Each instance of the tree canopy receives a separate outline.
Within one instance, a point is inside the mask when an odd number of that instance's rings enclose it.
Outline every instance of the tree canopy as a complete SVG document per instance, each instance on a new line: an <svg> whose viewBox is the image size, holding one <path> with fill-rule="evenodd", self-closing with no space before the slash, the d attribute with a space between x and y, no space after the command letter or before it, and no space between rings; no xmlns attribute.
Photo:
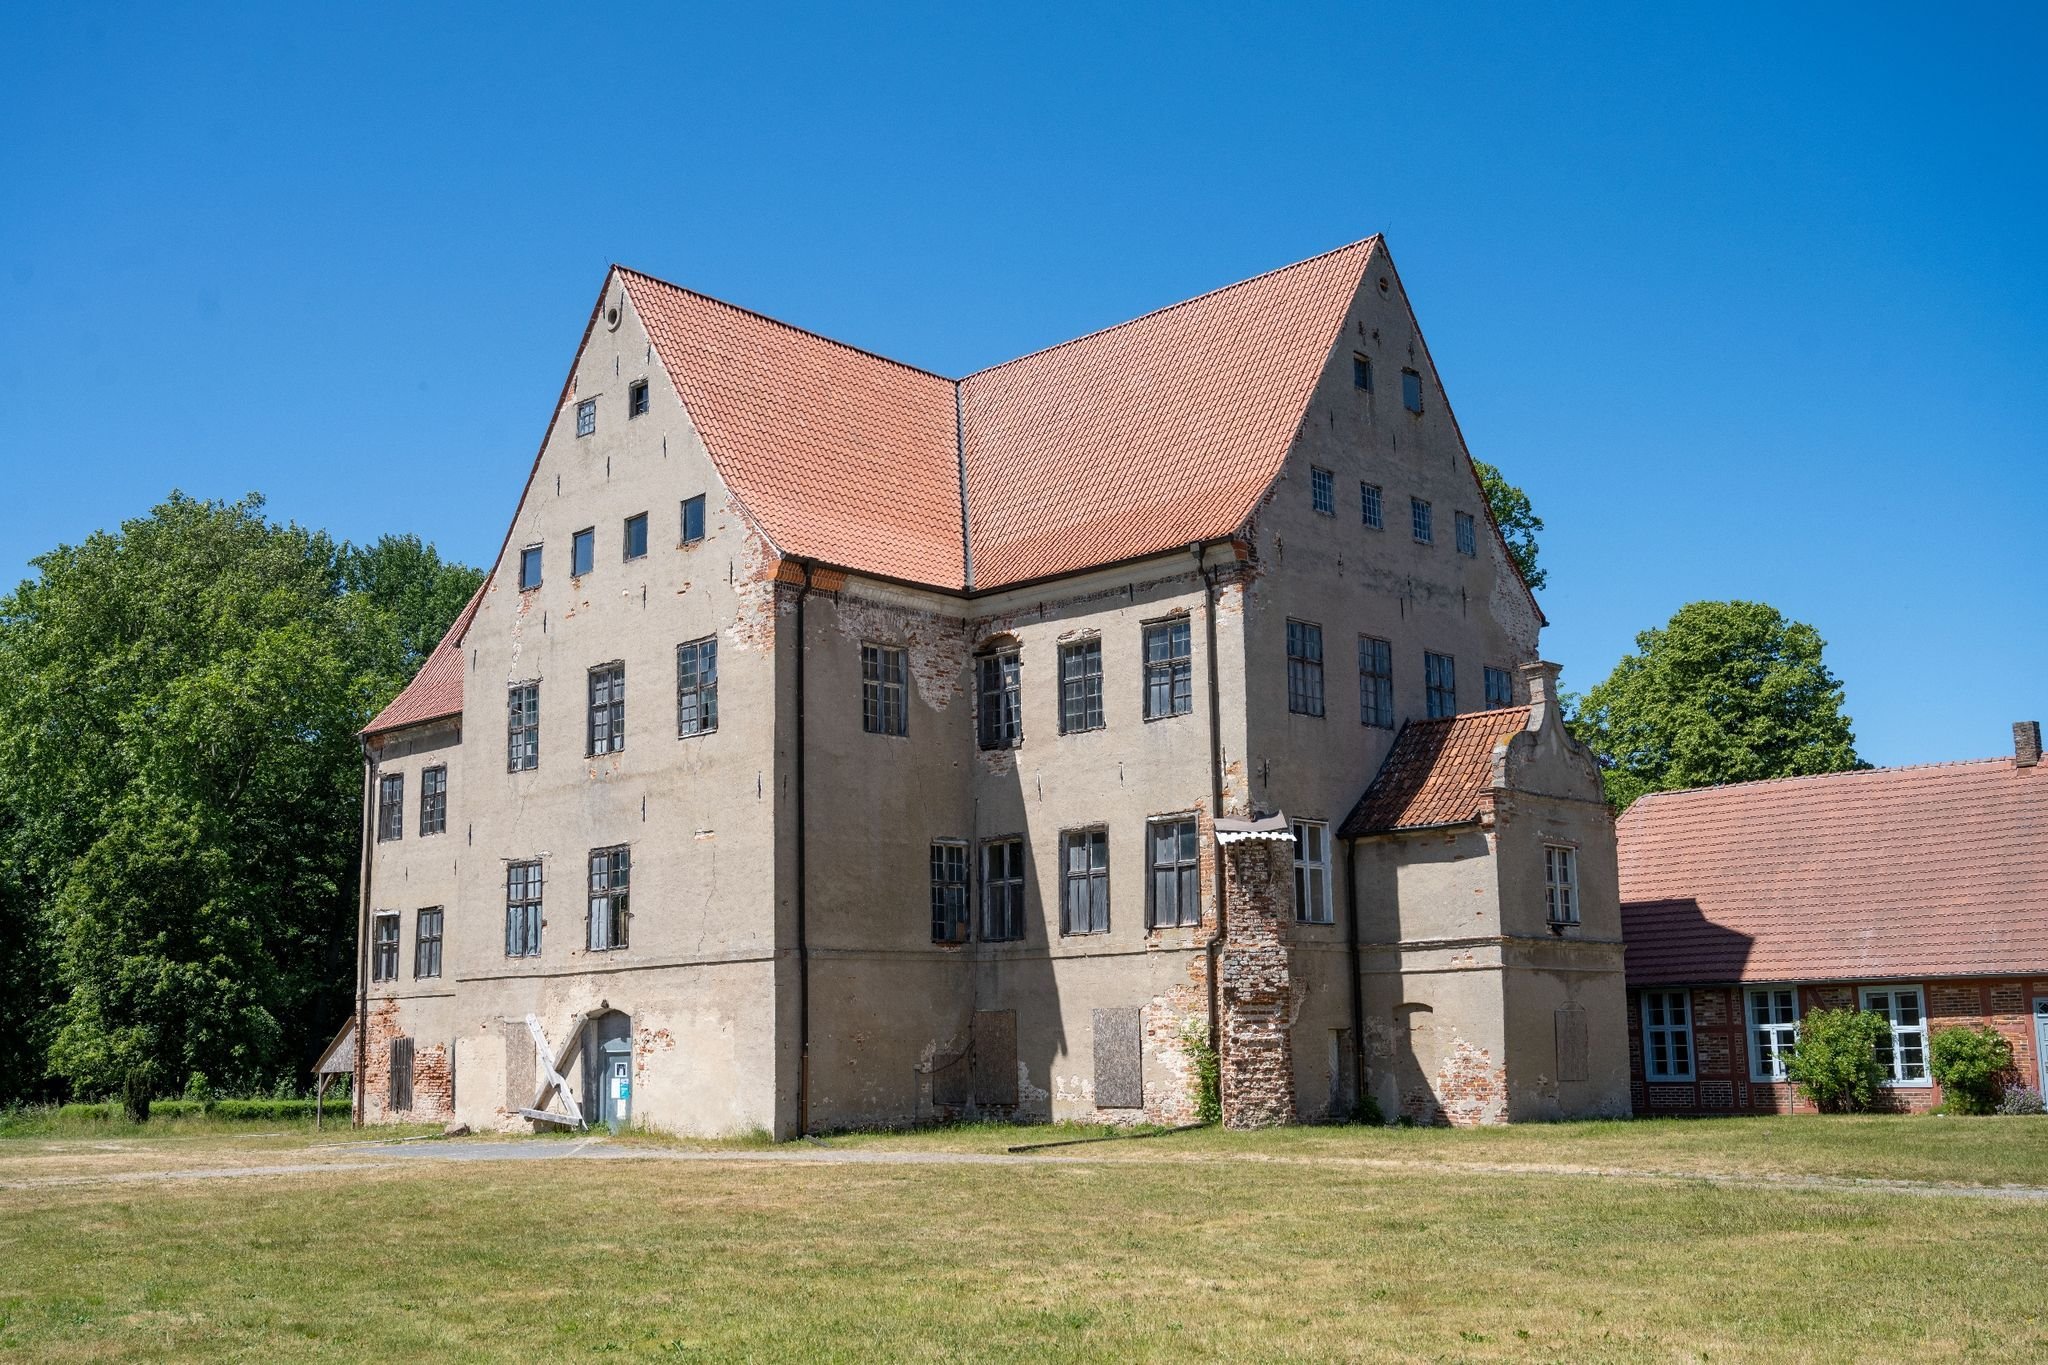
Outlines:
<svg viewBox="0 0 2048 1365"><path fill-rule="evenodd" d="M1813 626L1788 620L1771 605L1739 601L1687 603L1664 626L1636 636L1636 652L1623 657L1608 678L1583 695L1573 726L1601 757L1608 799L1621 810L1648 792L1864 768L1855 751L1850 718L1843 714L1843 687L1822 659L1824 642Z"/></svg>
<svg viewBox="0 0 2048 1365"><path fill-rule="evenodd" d="M1496 466L1474 458L1472 463L1487 498L1492 516L1502 535L1509 555L1531 592L1541 589L1547 581L1547 573L1537 565L1539 549L1535 534L1544 529L1545 523L1534 511L1530 499L1522 489L1509 483Z"/></svg>
<svg viewBox="0 0 2048 1365"><path fill-rule="evenodd" d="M346 1011L351 972L363 777L357 731L402 685L481 577L406 536L352 548L316 531L267 521L258 494L230 504L173 495L149 514L33 560L37 574L0 601L0 955L17 958L29 986L1 1006L0 1028L35 1041L25 1057L0 1050L0 1094L22 1095L52 1077L80 1092L108 1093L137 1065L173 1086L198 1069L217 1085L249 1088L296 1075Z"/></svg>

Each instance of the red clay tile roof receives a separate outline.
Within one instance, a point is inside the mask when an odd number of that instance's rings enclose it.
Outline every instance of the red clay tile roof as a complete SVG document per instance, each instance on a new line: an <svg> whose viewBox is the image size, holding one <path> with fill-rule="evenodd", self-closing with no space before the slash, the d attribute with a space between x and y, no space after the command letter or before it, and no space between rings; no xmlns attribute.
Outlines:
<svg viewBox="0 0 2048 1365"><path fill-rule="evenodd" d="M465 666L460 643L489 585L489 579L481 584L414 677L386 707L363 729L365 735L383 732L461 714L463 709Z"/></svg>
<svg viewBox="0 0 2048 1365"><path fill-rule="evenodd" d="M1639 799L1617 822L1627 978L1632 985L1946 977L1998 973L2048 974L2048 770L2019 768L2004 759L1834 774L1657 794Z"/></svg>
<svg viewBox="0 0 2048 1365"><path fill-rule="evenodd" d="M1527 727L1529 707L1522 706L1405 723L1373 781L1339 831L1346 838L1475 822L1492 801L1495 747Z"/></svg>

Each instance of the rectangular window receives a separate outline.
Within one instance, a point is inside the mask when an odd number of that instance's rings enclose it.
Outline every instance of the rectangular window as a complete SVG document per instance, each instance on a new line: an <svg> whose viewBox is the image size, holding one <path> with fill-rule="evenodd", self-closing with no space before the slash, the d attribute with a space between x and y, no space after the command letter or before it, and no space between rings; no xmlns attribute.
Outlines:
<svg viewBox="0 0 2048 1365"><path fill-rule="evenodd" d="M987 749L1011 747L1021 743L1021 664L1019 651L1004 650L980 656L977 661L978 677L978 736L980 747Z"/></svg>
<svg viewBox="0 0 2048 1365"><path fill-rule="evenodd" d="M1362 354L1353 353L1353 374L1354 388L1369 393L1373 390L1373 371L1370 359Z"/></svg>
<svg viewBox="0 0 2048 1365"><path fill-rule="evenodd" d="M702 541L705 537L705 495L698 495L683 501L681 505L681 542L686 545Z"/></svg>
<svg viewBox="0 0 2048 1365"><path fill-rule="evenodd" d="M543 547L539 545L527 546L521 551L519 585L522 592L538 588L543 580Z"/></svg>
<svg viewBox="0 0 2048 1365"><path fill-rule="evenodd" d="M587 940L590 951L603 951L627 947L628 941L628 894L630 855L627 845L591 850L589 857Z"/></svg>
<svg viewBox="0 0 2048 1365"><path fill-rule="evenodd" d="M1885 1016L1891 1025L1891 1034L1877 1043L1877 1059L1893 1085L1923 1085L1928 1083L1927 1032L1923 998L1919 986L1867 989L1862 990L1862 1009Z"/></svg>
<svg viewBox="0 0 2048 1365"><path fill-rule="evenodd" d="M647 380L639 380L631 383L629 387L629 418L636 418L649 412L649 386Z"/></svg>
<svg viewBox="0 0 2048 1365"><path fill-rule="evenodd" d="M1072 643L1061 647L1059 657L1061 688L1061 733L1069 733L1102 728L1104 724L1102 678L1102 643L1098 638Z"/></svg>
<svg viewBox="0 0 2048 1365"><path fill-rule="evenodd" d="M1546 845L1545 850L1545 880L1547 917L1550 924L1562 926L1577 925L1579 921L1577 893L1575 850L1567 846Z"/></svg>
<svg viewBox="0 0 2048 1365"><path fill-rule="evenodd" d="M1143 633L1145 672L1145 715L1147 719L1187 714L1192 710L1191 632L1189 620L1179 619L1145 626Z"/></svg>
<svg viewBox="0 0 2048 1365"><path fill-rule="evenodd" d="M623 559L629 562L647 555L647 514L641 513L628 518L624 522L622 538Z"/></svg>
<svg viewBox="0 0 2048 1365"><path fill-rule="evenodd" d="M1064 832L1061 837L1063 878L1062 933L1070 935L1107 933L1109 908L1108 839L1104 828Z"/></svg>
<svg viewBox="0 0 2048 1365"><path fill-rule="evenodd" d="M1362 524L1366 527L1375 530L1383 529L1383 499L1381 486L1361 483Z"/></svg>
<svg viewBox="0 0 2048 1365"><path fill-rule="evenodd" d="M1360 637L1358 647L1360 682L1361 721L1363 725L1379 728L1392 728L1394 724L1393 686L1390 642L1373 637Z"/></svg>
<svg viewBox="0 0 2048 1365"><path fill-rule="evenodd" d="M1431 718L1449 717L1457 714L1455 670L1454 658L1425 651L1426 715Z"/></svg>
<svg viewBox="0 0 2048 1365"><path fill-rule="evenodd" d="M415 979L437 978L441 975L443 912L442 908L426 908L416 912Z"/></svg>
<svg viewBox="0 0 2048 1365"><path fill-rule="evenodd" d="M907 653L904 649L882 646L864 645L861 650L863 689L863 729L870 734L907 735Z"/></svg>
<svg viewBox="0 0 2048 1365"><path fill-rule="evenodd" d="M1792 988L1749 989L1746 997L1749 1016L1749 1047L1751 1080L1757 1082L1783 1081L1786 1077L1784 1058L1796 1042L1798 1017L1797 990Z"/></svg>
<svg viewBox="0 0 2048 1365"><path fill-rule="evenodd" d="M1149 877L1148 900L1148 927L1198 926L1202 919L1200 888L1199 826L1193 817L1149 821L1147 827Z"/></svg>
<svg viewBox="0 0 2048 1365"><path fill-rule="evenodd" d="M1483 669L1483 677L1486 709L1498 709L1513 706L1513 692L1511 676L1506 670L1489 666Z"/></svg>
<svg viewBox="0 0 2048 1365"><path fill-rule="evenodd" d="M1693 1079L1693 1042L1688 993L1683 991L1644 991L1641 998L1645 1076L1650 1081L1689 1081Z"/></svg>
<svg viewBox="0 0 2048 1365"><path fill-rule="evenodd" d="M1334 515L1334 476L1332 471L1318 467L1311 467L1312 509L1319 514Z"/></svg>
<svg viewBox="0 0 2048 1365"><path fill-rule="evenodd" d="M435 766L424 769L421 776L420 807L420 834L424 836L444 833L446 827L447 771L445 766Z"/></svg>
<svg viewBox="0 0 2048 1365"><path fill-rule="evenodd" d="M538 861L511 862L507 865L506 920L506 956L511 957L537 956L540 952L542 931L542 899L543 889L542 864Z"/></svg>
<svg viewBox="0 0 2048 1365"><path fill-rule="evenodd" d="M403 830L403 801L404 779L403 774L392 774L380 777L378 804L378 840L385 841L401 839Z"/></svg>
<svg viewBox="0 0 2048 1365"><path fill-rule="evenodd" d="M1290 712L1315 716L1324 715L1324 696L1322 662L1322 635L1318 625L1288 619L1286 626L1288 699Z"/></svg>
<svg viewBox="0 0 2048 1365"><path fill-rule="evenodd" d="M1425 500L1411 497L1411 522L1413 539L1418 543L1433 544L1433 517L1431 504Z"/></svg>
<svg viewBox="0 0 2048 1365"><path fill-rule="evenodd" d="M1294 897L1296 918L1303 923L1330 924L1335 922L1331 892L1329 832L1327 824L1314 821L1295 821L1292 826L1294 838Z"/></svg>
<svg viewBox="0 0 2048 1365"><path fill-rule="evenodd" d="M982 887L983 939L989 941L1018 940L1024 937L1025 854L1023 839L1014 837L984 842L982 846Z"/></svg>
<svg viewBox="0 0 2048 1365"><path fill-rule="evenodd" d="M1421 377L1417 371L1404 368L1402 378L1403 406L1410 412L1419 415L1423 410L1423 402Z"/></svg>
<svg viewBox="0 0 2048 1365"><path fill-rule="evenodd" d="M387 982L397 979L399 957L400 916L395 912L380 912L374 916L371 962L372 982Z"/></svg>
<svg viewBox="0 0 2048 1365"><path fill-rule="evenodd" d="M576 532L572 537L572 555L571 572L572 578L579 578L589 573L594 565L594 528L587 528Z"/></svg>
<svg viewBox="0 0 2048 1365"><path fill-rule="evenodd" d="M678 645L677 651L677 727L679 737L711 732L717 729L717 704L716 637L707 638Z"/></svg>
<svg viewBox="0 0 2048 1365"><path fill-rule="evenodd" d="M954 944L968 942L969 934L967 844L948 840L934 842L930 847L932 936L933 943Z"/></svg>
<svg viewBox="0 0 2048 1365"><path fill-rule="evenodd" d="M579 401L576 410L576 436L580 438L593 434L596 428L596 400L592 398Z"/></svg>
<svg viewBox="0 0 2048 1365"><path fill-rule="evenodd" d="M524 683L511 686L508 691L508 772L537 769L538 753L538 683Z"/></svg>
<svg viewBox="0 0 2048 1365"><path fill-rule="evenodd" d="M1462 512L1454 512L1455 538L1457 552L1468 557L1476 557L1476 524L1472 515Z"/></svg>
<svg viewBox="0 0 2048 1365"><path fill-rule="evenodd" d="M589 675L589 699L586 753L591 756L620 751L625 747L624 712L624 663L615 662L591 669Z"/></svg>

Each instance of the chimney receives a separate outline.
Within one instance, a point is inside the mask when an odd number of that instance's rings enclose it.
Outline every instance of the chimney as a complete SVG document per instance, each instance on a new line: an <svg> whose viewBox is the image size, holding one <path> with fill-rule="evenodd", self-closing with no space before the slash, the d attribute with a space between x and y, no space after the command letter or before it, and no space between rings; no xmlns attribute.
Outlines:
<svg viewBox="0 0 2048 1365"><path fill-rule="evenodd" d="M1545 660L1522 665L1520 669L1528 696L1530 715L1526 730L1535 732L1547 729L1561 720L1557 685L1560 668L1558 664Z"/></svg>
<svg viewBox="0 0 2048 1365"><path fill-rule="evenodd" d="M2015 766L2023 768L2036 766L2041 762L2042 753L2040 721L2022 721L2013 723L2014 753Z"/></svg>

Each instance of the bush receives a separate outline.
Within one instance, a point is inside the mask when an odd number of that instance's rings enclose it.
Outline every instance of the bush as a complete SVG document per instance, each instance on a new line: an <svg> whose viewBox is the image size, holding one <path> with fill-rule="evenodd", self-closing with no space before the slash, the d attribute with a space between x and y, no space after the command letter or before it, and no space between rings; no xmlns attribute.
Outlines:
<svg viewBox="0 0 2048 1365"><path fill-rule="evenodd" d="M1876 1058L1876 1044L1890 1036L1890 1023L1880 1014L1847 1009L1815 1009L1800 1022L1797 1041L1785 1055L1786 1075L1822 1113L1867 1112L1876 1106L1886 1077Z"/></svg>
<svg viewBox="0 0 2048 1365"><path fill-rule="evenodd" d="M183 1094L185 1100L204 1104L212 1099L212 1090L204 1071L194 1070L189 1075Z"/></svg>
<svg viewBox="0 0 2048 1365"><path fill-rule="evenodd" d="M2001 1115L2014 1116L2038 1115L2048 1112L2041 1092L2024 1085L2014 1085L2004 1090L1996 1106L1996 1112Z"/></svg>
<svg viewBox="0 0 2048 1365"><path fill-rule="evenodd" d="M1944 1109L1957 1113L1979 1115L1993 1112L2004 1080L2012 1073L2013 1053L2010 1043L1998 1033L1983 1025L1960 1025L1937 1031L1931 1039L1931 1072L1944 1091Z"/></svg>
<svg viewBox="0 0 2048 1365"><path fill-rule="evenodd" d="M151 1111L151 1071L147 1065L140 1065L131 1068L125 1076L122 1105L125 1116L131 1123L142 1124L148 1121Z"/></svg>
<svg viewBox="0 0 2048 1365"><path fill-rule="evenodd" d="M1217 1124L1222 1118L1220 1094L1220 1062L1217 1050L1208 1039L1205 1023L1197 1019L1188 1019L1182 1027L1180 1040L1194 1067L1197 1081L1196 1116L1198 1123Z"/></svg>

